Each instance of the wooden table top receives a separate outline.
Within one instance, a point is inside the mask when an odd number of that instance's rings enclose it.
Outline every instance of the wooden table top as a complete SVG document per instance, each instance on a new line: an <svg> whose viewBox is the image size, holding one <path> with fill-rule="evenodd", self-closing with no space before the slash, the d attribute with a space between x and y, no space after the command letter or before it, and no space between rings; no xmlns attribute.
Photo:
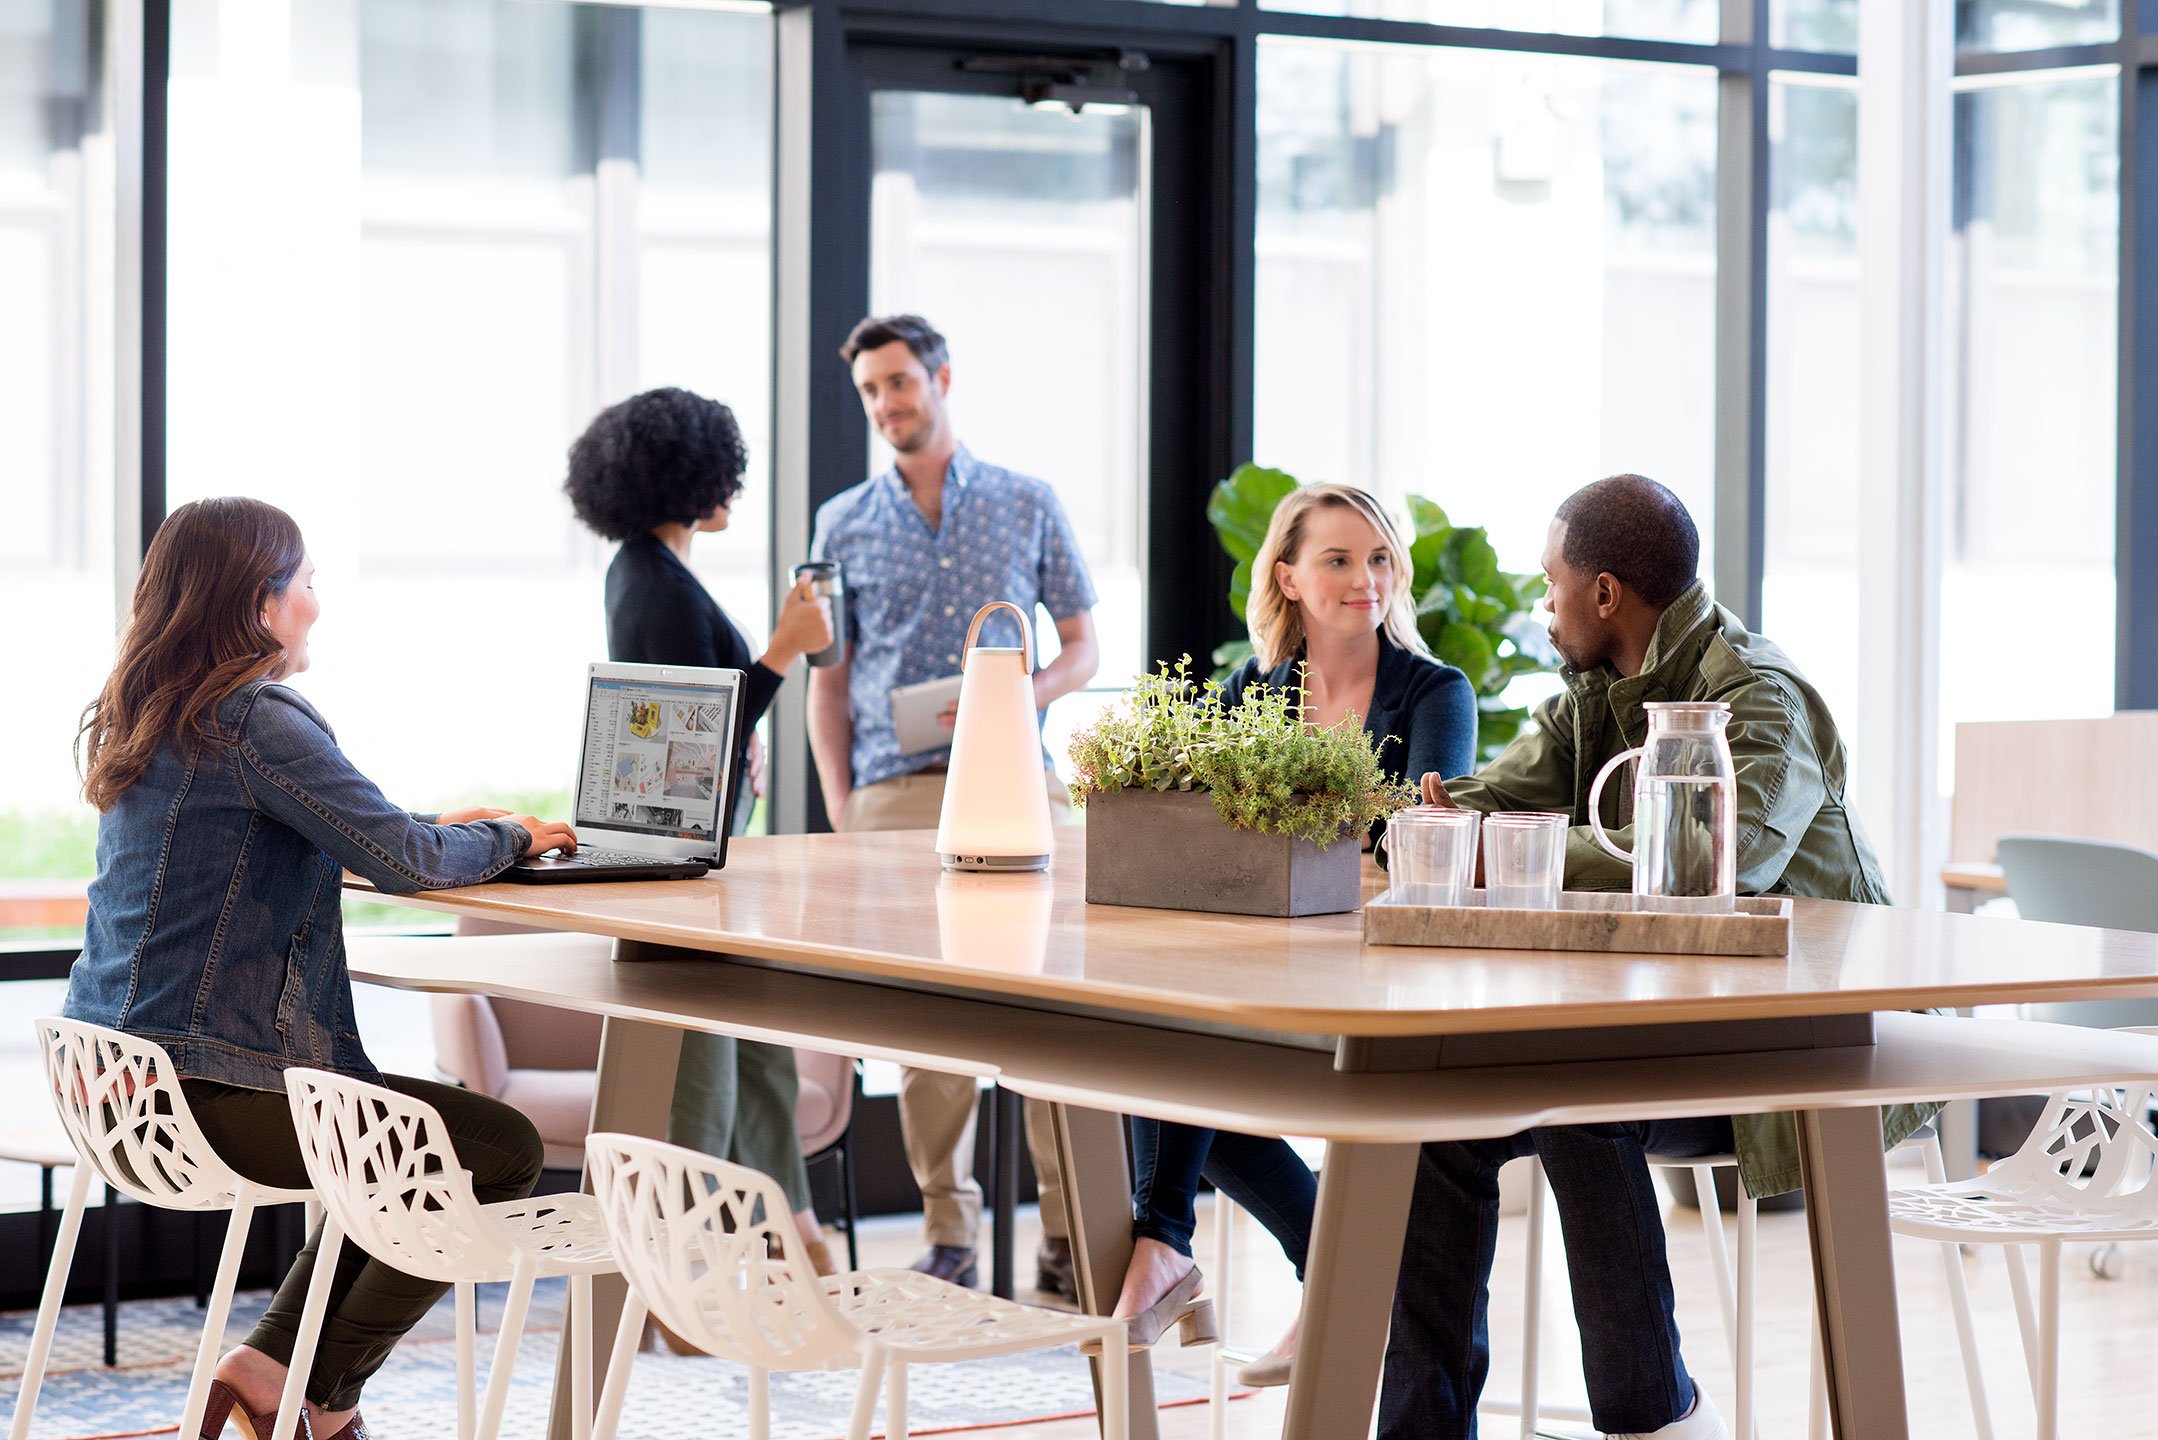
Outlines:
<svg viewBox="0 0 2158 1440"><path fill-rule="evenodd" d="M1942 867L1940 877L1944 886L1983 892L1988 895L2005 894L2007 888L2003 871L1997 863L1985 862L1952 862Z"/></svg>
<svg viewBox="0 0 2158 1440"><path fill-rule="evenodd" d="M1358 914L1284 920L1085 905L1083 831L1063 829L1047 875L943 874L928 831L735 839L726 869L698 881L535 886L499 884L392 898L398 903L534 926L810 966L829 973L1246 1028L1303 1034L1367 1036L1436 1035L1841 1014L1937 1006L2158 995L2158 935L1812 900L1796 902L1794 948L1788 957L1744 958L1364 946ZM1383 877L1366 863L1367 895L1379 891Z"/></svg>

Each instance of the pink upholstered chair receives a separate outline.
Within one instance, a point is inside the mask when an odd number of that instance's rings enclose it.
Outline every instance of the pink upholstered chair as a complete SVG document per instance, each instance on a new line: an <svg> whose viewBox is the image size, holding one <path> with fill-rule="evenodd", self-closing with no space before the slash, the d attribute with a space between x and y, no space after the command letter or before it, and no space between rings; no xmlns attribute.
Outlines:
<svg viewBox="0 0 2158 1440"><path fill-rule="evenodd" d="M548 1168L577 1169L583 1165L596 1079L602 1020L595 1015L522 1001L468 995L440 994L431 997L437 1068L450 1081L509 1103L527 1115L542 1135ZM855 1227L857 1196L853 1163L847 1143L858 1085L858 1065L853 1058L796 1050L799 1089L795 1120L803 1153L813 1164L828 1158L838 1164L850 1269L858 1267ZM459 934L550 934L486 922L460 920ZM589 942L605 950L612 942L595 937ZM567 938L550 935L550 943L560 944Z"/></svg>

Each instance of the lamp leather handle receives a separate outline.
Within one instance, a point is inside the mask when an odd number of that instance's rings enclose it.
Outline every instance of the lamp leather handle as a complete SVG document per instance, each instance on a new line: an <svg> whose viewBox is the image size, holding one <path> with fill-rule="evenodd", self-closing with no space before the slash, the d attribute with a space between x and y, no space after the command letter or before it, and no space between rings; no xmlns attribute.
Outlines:
<svg viewBox="0 0 2158 1440"><path fill-rule="evenodd" d="M1031 629L1026 615L1015 603L1004 601L993 601L981 607L973 618L962 649L960 664L963 672L985 618L998 609L1009 610L1018 623L1022 638L1022 660L1025 673L1032 674L1035 668L1035 656Z"/></svg>

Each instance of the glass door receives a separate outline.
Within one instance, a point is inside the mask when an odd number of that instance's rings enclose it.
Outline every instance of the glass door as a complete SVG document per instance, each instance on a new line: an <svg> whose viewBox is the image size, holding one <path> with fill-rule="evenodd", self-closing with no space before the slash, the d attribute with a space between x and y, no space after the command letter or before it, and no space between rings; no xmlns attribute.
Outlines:
<svg viewBox="0 0 2158 1440"><path fill-rule="evenodd" d="M1077 534L1099 598L1094 614L1102 663L1088 691L1058 700L1047 716L1049 750L1060 756L1071 733L1144 667L1150 110L1131 100L1081 102L915 89L874 89L871 98L870 310L922 314L948 338L951 352L951 405L958 437L978 459L1043 480L1055 491ZM1055 631L1045 612L1036 617L1045 659L1056 654ZM871 433L871 470L880 472L893 461L888 447Z"/></svg>

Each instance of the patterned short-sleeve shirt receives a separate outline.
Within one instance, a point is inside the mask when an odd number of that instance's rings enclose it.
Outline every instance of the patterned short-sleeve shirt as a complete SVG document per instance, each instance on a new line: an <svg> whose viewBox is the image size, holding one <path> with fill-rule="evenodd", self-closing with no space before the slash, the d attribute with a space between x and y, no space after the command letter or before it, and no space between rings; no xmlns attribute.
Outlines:
<svg viewBox="0 0 2158 1440"><path fill-rule="evenodd" d="M921 770L946 760L950 747L905 754L899 751L889 704L893 688L959 673L959 654L976 610L995 600L1010 601L1034 620L1038 604L1058 622L1093 608L1097 597L1069 521L1047 483L978 461L962 447L955 453L942 488L941 524L932 530L894 467L840 494L819 508L812 554L843 565L853 738L852 784L862 786ZM1018 632L1008 613L987 620L978 644L1016 646Z"/></svg>

